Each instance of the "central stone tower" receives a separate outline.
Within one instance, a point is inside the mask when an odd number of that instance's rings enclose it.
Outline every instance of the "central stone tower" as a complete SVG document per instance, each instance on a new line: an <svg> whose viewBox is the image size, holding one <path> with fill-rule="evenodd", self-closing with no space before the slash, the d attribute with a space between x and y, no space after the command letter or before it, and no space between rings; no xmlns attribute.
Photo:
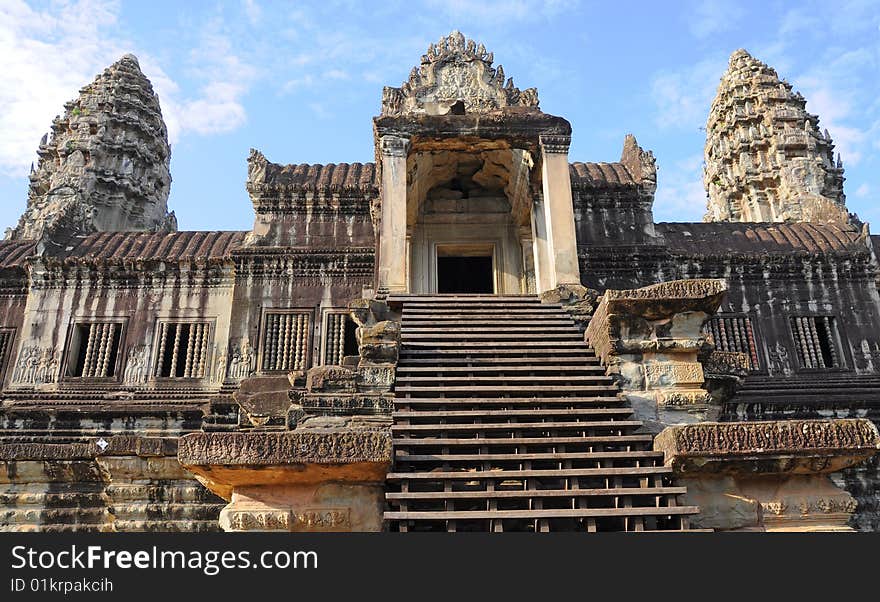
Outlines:
<svg viewBox="0 0 880 602"><path fill-rule="evenodd" d="M568 159L571 125L564 119L540 111L536 89L519 90L504 74L502 66L493 67L493 55L456 31L431 46L401 88L384 88L381 115L374 119L376 153L380 174L380 201L375 213L378 238L377 280L380 288L393 292L519 294L541 292L563 284L580 284Z"/></svg>
<svg viewBox="0 0 880 602"><path fill-rule="evenodd" d="M166 209L170 188L170 148L158 98L134 55L127 54L106 69L90 84L81 89L78 98L65 104L65 113L53 120L51 132L41 140L38 150L39 163L30 176L27 208L16 227L7 232L7 238L55 241L55 245L64 246L68 237L108 231L176 231L176 217Z"/></svg>
<svg viewBox="0 0 880 602"><path fill-rule="evenodd" d="M846 223L849 219L843 191L843 167L839 157L835 162L833 154L834 145L828 131L820 132L818 117L805 111L806 101L788 82L781 80L774 69L740 49L731 55L728 69L722 77L708 117L705 153L704 183L708 193L708 210L704 221L761 222L804 221Z"/></svg>

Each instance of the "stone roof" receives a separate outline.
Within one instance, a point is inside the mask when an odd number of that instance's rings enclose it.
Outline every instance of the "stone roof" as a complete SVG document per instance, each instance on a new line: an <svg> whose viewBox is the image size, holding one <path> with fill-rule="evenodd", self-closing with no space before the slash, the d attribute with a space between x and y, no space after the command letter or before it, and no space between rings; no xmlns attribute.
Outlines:
<svg viewBox="0 0 880 602"><path fill-rule="evenodd" d="M261 153L254 151L248 161L250 166L248 184L249 188L255 186L292 191L323 192L334 192L353 191L370 192L378 190L378 174L374 163L342 163L322 165L318 164L300 164L282 165L266 161Z"/></svg>
<svg viewBox="0 0 880 602"><path fill-rule="evenodd" d="M573 187L592 188L623 187L629 187L638 185L638 181L631 172L624 164L619 162L609 163L594 163L574 162L569 165L570 174Z"/></svg>
<svg viewBox="0 0 880 602"><path fill-rule="evenodd" d="M20 267L26 258L34 254L37 244L35 241L5 240L0 242L0 269L6 269Z"/></svg>
<svg viewBox="0 0 880 602"><path fill-rule="evenodd" d="M229 257L231 251L240 246L247 233L242 231L181 231L172 233L111 232L94 234L81 238L64 256L66 260L109 261L132 261L147 260L170 261L186 261L220 259Z"/></svg>
<svg viewBox="0 0 880 602"><path fill-rule="evenodd" d="M315 192L370 191L378 191L379 177L375 163L299 164L281 165L265 161L265 173L249 182L272 188L281 188L293 191ZM636 186L639 182L628 167L621 162L605 163L595 163L573 162L569 167L573 186L588 188L625 187Z"/></svg>
<svg viewBox="0 0 880 602"><path fill-rule="evenodd" d="M865 241L860 231L854 228L812 223L661 223L656 225L656 231L665 238L668 250L674 254L725 255L806 254L821 254L825 253L842 254L867 252Z"/></svg>

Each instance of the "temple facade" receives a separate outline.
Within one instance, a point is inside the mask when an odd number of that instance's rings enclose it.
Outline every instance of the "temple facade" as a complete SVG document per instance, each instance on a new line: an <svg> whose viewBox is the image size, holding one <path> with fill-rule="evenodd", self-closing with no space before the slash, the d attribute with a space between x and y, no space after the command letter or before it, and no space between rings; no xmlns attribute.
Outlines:
<svg viewBox="0 0 880 602"><path fill-rule="evenodd" d="M250 231L179 231L168 208L170 150L159 102L135 57L128 54L80 91L40 144L25 213L0 245L0 531L423 530L880 530L880 435L880 304L875 237L845 206L843 167L831 139L790 84L744 50L734 52L709 112L705 152L706 222L657 224L651 214L658 174L654 156L628 135L617 162L572 162L570 122L540 111L537 90L517 88L484 47L455 32L430 46L402 86L383 89L381 114L373 119L375 163L283 165L251 149L246 187L256 215Z"/></svg>

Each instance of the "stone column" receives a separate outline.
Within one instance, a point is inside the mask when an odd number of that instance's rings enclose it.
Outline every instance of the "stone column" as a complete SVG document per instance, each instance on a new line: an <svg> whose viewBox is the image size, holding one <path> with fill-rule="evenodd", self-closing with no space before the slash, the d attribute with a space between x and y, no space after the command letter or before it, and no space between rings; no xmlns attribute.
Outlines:
<svg viewBox="0 0 880 602"><path fill-rule="evenodd" d="M550 243L547 230L545 208L545 204L541 194L537 193L533 202L531 216L532 238L536 292L539 293L553 288L550 261Z"/></svg>
<svg viewBox="0 0 880 602"><path fill-rule="evenodd" d="M393 292L404 292L408 291L407 256L407 233L406 214L407 196L406 163L409 140L401 137L385 135L380 138L381 163L381 219L378 254L378 286Z"/></svg>
<svg viewBox="0 0 880 602"><path fill-rule="evenodd" d="M541 136L543 200L549 250L549 258L550 270L549 279L542 283L540 293L561 284L580 284L580 278L568 157L570 136Z"/></svg>

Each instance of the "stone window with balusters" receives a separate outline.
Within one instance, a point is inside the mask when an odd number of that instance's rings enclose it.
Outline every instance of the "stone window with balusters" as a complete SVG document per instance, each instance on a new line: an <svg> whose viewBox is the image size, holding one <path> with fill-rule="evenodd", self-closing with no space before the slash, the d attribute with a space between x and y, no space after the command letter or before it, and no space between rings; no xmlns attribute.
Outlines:
<svg viewBox="0 0 880 602"><path fill-rule="evenodd" d="M117 321L96 321L94 322L78 322L73 325L69 341L66 363L65 376L73 378L100 379L109 379L117 377L117 366L124 323Z"/></svg>
<svg viewBox="0 0 880 602"><path fill-rule="evenodd" d="M265 372L284 372L308 369L310 339L311 341L312 311L291 309L289 310L269 310L264 313L263 328L261 340L260 371Z"/></svg>
<svg viewBox="0 0 880 602"><path fill-rule="evenodd" d="M789 319L799 364L802 369L815 370L823 370L841 368L842 364L838 334L834 317L828 316L796 316Z"/></svg>
<svg viewBox="0 0 880 602"><path fill-rule="evenodd" d="M153 375L158 378L204 378L208 370L208 356L210 332L210 323L205 321L159 321L158 328L155 359L153 369Z"/></svg>

